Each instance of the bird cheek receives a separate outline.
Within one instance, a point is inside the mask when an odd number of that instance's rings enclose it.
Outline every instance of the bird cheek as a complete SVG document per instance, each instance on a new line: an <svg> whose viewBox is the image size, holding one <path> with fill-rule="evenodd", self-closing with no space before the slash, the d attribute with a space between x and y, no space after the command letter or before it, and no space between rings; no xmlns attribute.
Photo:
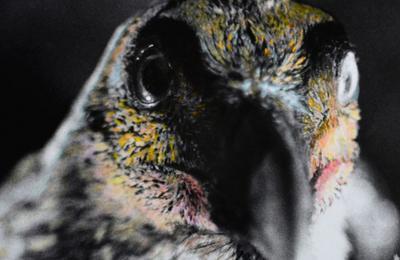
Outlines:
<svg viewBox="0 0 400 260"><path fill-rule="evenodd" d="M93 196L98 209L104 214L111 215L120 219L129 219L132 224L141 224L149 222L159 230L168 232L173 231L177 224L186 225L191 225L201 229L216 230L216 227L209 217L208 208L208 202L204 191L200 183L195 179L186 173L178 171L166 172L161 172L149 169L139 167L127 174L121 171L111 163L104 163L96 168L95 175L96 181L91 188L98 196Z"/></svg>
<svg viewBox="0 0 400 260"><path fill-rule="evenodd" d="M348 176L353 170L354 166L354 162L358 156L359 148L355 139L358 133L359 110L356 104L350 104L346 107L341 109L337 116L335 116L335 124L326 124L325 129L320 131L320 135L316 136L312 147L311 158L311 182L316 192L316 208L322 211L328 206L333 203L335 197L341 189L342 185L346 184Z"/></svg>

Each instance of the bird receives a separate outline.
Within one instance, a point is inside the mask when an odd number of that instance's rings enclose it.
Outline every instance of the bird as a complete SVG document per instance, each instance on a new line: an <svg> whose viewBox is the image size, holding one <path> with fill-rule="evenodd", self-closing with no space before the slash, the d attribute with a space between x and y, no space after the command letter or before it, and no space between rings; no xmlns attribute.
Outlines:
<svg viewBox="0 0 400 260"><path fill-rule="evenodd" d="M23 159L0 189L0 259L394 259L398 245L399 226L397 209L375 183L369 165L360 159L357 140L360 111L358 104L359 84L356 50L347 37L344 27L326 12L302 3L286 0L169 0L158 2L148 9L138 12L117 28L95 70L85 85L67 117L49 142L42 150Z"/></svg>

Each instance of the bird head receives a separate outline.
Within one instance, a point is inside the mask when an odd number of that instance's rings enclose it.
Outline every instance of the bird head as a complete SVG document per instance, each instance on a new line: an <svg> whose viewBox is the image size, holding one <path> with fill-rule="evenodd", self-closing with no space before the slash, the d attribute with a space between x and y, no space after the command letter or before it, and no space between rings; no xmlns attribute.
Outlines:
<svg viewBox="0 0 400 260"><path fill-rule="evenodd" d="M274 235L261 235L276 227L274 234L283 236L281 241L290 240L290 232L296 224L294 220L321 212L331 204L352 171L358 154L357 135L359 112L357 103L358 87L358 74L355 55L342 27L328 14L306 5L284 0L171 0L130 19L118 29L102 61L87 86L87 101L84 105L89 129L95 133L96 145L95 154L102 157L97 170L104 196L122 205L112 213L128 216L133 209L140 208L147 220L160 230L172 230L177 224L194 226L201 229L228 231L255 241L274 240Z"/></svg>

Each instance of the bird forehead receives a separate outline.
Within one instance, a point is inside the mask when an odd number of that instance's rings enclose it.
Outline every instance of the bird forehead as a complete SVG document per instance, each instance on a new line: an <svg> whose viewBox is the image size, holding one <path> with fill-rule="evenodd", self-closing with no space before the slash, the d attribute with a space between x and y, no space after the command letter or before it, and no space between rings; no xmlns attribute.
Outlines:
<svg viewBox="0 0 400 260"><path fill-rule="evenodd" d="M302 47L304 38L308 28L316 24L331 21L331 16L313 7L289 1L278 1L234 0L226 1L204 0L184 1L179 8L179 16L193 28L200 39L200 44L212 67L221 67L253 74L255 70L261 70L261 74L269 74L278 81L292 80L290 74L294 74L306 63Z"/></svg>

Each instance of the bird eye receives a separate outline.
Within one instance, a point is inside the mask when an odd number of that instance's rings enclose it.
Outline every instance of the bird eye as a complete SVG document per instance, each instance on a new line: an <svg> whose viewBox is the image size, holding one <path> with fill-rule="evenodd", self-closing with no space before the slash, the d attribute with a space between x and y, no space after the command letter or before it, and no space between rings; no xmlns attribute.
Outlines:
<svg viewBox="0 0 400 260"><path fill-rule="evenodd" d="M358 99L359 89L359 73L355 56L354 52L349 52L345 57L342 62L340 66L338 82L338 99L341 104L345 105L349 103Z"/></svg>
<svg viewBox="0 0 400 260"><path fill-rule="evenodd" d="M155 106L168 95L169 91L173 84L174 80L174 75L172 67L163 53L162 54L154 44L151 44L143 49L137 54L133 66L132 64L133 69L129 86L131 91L136 97L140 104L148 108L150 108Z"/></svg>

